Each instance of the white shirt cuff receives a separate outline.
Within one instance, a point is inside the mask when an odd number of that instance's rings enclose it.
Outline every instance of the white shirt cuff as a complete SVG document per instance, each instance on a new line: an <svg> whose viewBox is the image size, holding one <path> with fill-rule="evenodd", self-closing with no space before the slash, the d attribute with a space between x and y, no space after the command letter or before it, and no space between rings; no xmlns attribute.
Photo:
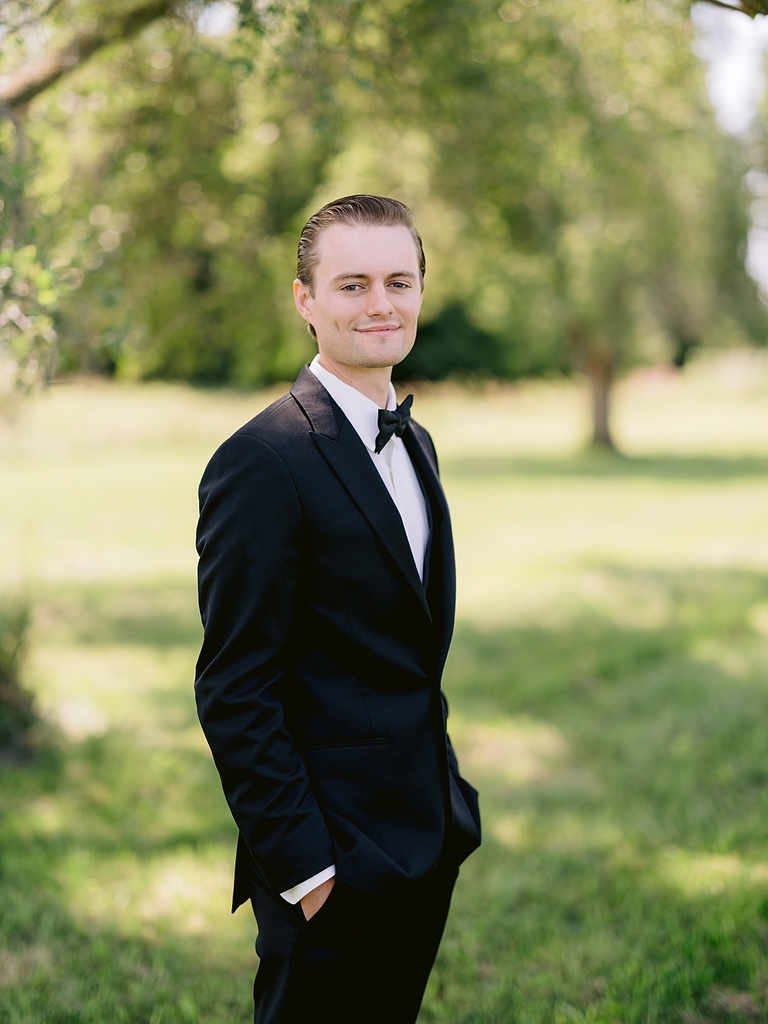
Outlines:
<svg viewBox="0 0 768 1024"><path fill-rule="evenodd" d="M336 870L335 865L331 865L303 882L281 893L281 897L294 906L306 895L321 884L336 875Z"/></svg>

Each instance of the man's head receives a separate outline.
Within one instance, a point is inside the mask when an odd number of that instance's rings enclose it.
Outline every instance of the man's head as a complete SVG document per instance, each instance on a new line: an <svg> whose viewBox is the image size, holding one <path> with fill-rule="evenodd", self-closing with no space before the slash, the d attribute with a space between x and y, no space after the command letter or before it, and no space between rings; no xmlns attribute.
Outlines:
<svg viewBox="0 0 768 1024"><path fill-rule="evenodd" d="M404 226L408 228L416 246L420 272L421 284L423 288L426 265L421 237L416 229L413 214L407 205L395 199L371 195L362 194L340 198L325 205L308 220L302 231L298 245L297 264L297 279L312 292L314 287L314 274L319 258L318 244L320 236L325 229L334 224L353 226Z"/></svg>
<svg viewBox="0 0 768 1024"><path fill-rule="evenodd" d="M321 362L339 376L364 371L393 367L409 353L414 341L421 306L425 266L423 248L410 210L397 200L365 195L342 198L324 207L307 222L299 246L298 275L294 283L294 295L298 311L317 340Z"/></svg>

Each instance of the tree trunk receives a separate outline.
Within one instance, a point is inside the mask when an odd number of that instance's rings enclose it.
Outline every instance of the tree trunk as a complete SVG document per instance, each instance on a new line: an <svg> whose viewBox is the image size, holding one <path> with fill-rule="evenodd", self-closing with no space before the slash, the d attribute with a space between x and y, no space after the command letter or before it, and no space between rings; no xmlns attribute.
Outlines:
<svg viewBox="0 0 768 1024"><path fill-rule="evenodd" d="M615 450L610 428L610 406L611 390L615 375L615 361L612 353L604 348L588 349L585 358L585 370L590 385L592 417L592 446L608 450Z"/></svg>

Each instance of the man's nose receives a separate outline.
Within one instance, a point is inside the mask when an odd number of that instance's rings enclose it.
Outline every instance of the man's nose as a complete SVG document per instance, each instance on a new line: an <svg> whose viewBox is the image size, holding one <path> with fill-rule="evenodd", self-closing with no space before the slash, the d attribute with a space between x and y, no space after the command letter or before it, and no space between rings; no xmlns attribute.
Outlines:
<svg viewBox="0 0 768 1024"><path fill-rule="evenodd" d="M374 284L369 288L368 297L367 311L369 315L387 315L392 312L392 305L391 296L384 282L380 284Z"/></svg>

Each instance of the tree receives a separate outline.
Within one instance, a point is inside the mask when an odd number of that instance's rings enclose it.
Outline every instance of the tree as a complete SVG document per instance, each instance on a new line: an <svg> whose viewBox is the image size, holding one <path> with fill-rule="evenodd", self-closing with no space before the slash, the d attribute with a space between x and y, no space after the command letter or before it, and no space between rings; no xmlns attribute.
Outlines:
<svg viewBox="0 0 768 1024"><path fill-rule="evenodd" d="M301 27L302 2L239 4L242 32L224 46L200 36L197 27L208 4L191 0L143 0L126 9L117 3L43 1L5 6L0 16L0 34L10 43L0 59L0 111L8 115L0 130L0 171L5 199L0 205L0 222L4 228L0 344L22 383L48 376L63 351L63 367L110 370L119 363L130 373L259 383L285 365L267 253L315 188L324 160L334 148L332 124L337 114L300 75L272 101L263 87L286 52L298 67L316 43ZM271 157L255 163L254 174L222 170L248 121ZM231 317L233 291L240 300L240 325L222 346L211 345L206 327ZM269 105L290 115L292 131L276 130L268 114ZM235 202L254 230L244 231L230 213ZM127 318L115 310L141 308L147 316ZM97 303L78 302L71 288L81 289L80 299L98 297ZM35 164L31 195L22 187ZM57 328L66 328L66 344L57 346ZM262 84L260 95L251 98L253 80ZM194 130L195 119L202 114L203 131ZM42 19L46 33L32 31Z"/></svg>
<svg viewBox="0 0 768 1024"><path fill-rule="evenodd" d="M58 271L36 243L35 232L26 226L24 212L24 186L29 148L23 124L31 101L113 42L129 38L172 9L169 0L149 0L128 9L117 8L98 21L91 10L84 27L67 32L66 41L37 52L35 29L43 16L52 16L60 0L51 0L44 6L31 3L8 3L0 17L0 38L4 43L5 60L0 65L0 150L1 179L0 222L4 229L0 247L0 288L0 353L17 386L29 387L41 379L47 379L56 364L56 331L53 313L61 288L73 268L59 264Z"/></svg>
<svg viewBox="0 0 768 1024"><path fill-rule="evenodd" d="M460 322L465 336L503 338L502 349L484 342L466 348L471 360L483 353L492 372L512 374L561 365L584 371L591 383L594 444L611 447L610 394L616 375L636 362L666 358L679 364L691 347L717 335L762 338L764 322L742 264L748 217L741 180L745 167L735 143L721 136L706 98L703 69L691 52L691 26L665 3L563 2L556 7L526 3L384 0L348 26L334 9L317 4L308 16L311 36L321 42L314 56L336 106L346 112L347 140L341 161L365 172L365 177L408 197L413 184L399 167L404 152L418 152L426 185L416 196L420 212L427 210L428 235L439 240L429 279L441 281L435 322L447 320L440 307L453 308L452 334ZM330 177L334 192L344 191L353 179L342 168ZM369 159L371 138L379 140L374 160ZM333 73L344 53L344 74Z"/></svg>
<svg viewBox="0 0 768 1024"><path fill-rule="evenodd" d="M439 32L418 31L419 51L409 55L429 86L397 108L401 118L430 123L432 143L432 186L464 217L466 252L471 238L483 238L486 259L462 261L463 288L478 326L500 332L505 321L530 332L527 338L508 336L510 349L551 347L553 332L570 366L584 370L592 386L593 442L610 448L610 392L617 373L637 361L662 358L665 347L678 362L681 353L741 319L745 332L755 327L756 297L742 266L747 226L746 203L740 179L746 169L734 143L720 135L705 96L703 70L690 51L690 26L671 16L666 4L561 3L556 7L475 2L470 19L462 5L443 4ZM536 308L542 324L520 323L519 303Z"/></svg>
<svg viewBox="0 0 768 1024"><path fill-rule="evenodd" d="M290 276L295 233L308 209L335 194L365 189L396 193L414 204L431 245L424 342L446 353L449 331L457 364L503 376L581 368L592 381L595 443L610 445L610 391L616 375L639 359L668 357L677 361L714 331L753 330L758 318L744 315L748 290L738 250L746 231L738 152L718 134L704 97L702 70L691 53L688 22L659 0L636 4L605 0L548 5L490 0L330 0L322 5L296 0L278 5L239 3L242 28L224 39L205 38L197 31L204 4L177 6L174 17L155 19L127 43L116 21L100 13L116 41L18 107L37 168L26 199L37 215L27 218L19 245L50 284L40 289L23 280L20 308L28 316L39 294L56 302L39 308L41 326L60 327L59 367L252 385L289 374L308 355L280 283ZM65 49L73 31L58 22L52 48ZM88 0L71 0L69 11L94 11ZM47 17L64 13L56 2Z"/></svg>

